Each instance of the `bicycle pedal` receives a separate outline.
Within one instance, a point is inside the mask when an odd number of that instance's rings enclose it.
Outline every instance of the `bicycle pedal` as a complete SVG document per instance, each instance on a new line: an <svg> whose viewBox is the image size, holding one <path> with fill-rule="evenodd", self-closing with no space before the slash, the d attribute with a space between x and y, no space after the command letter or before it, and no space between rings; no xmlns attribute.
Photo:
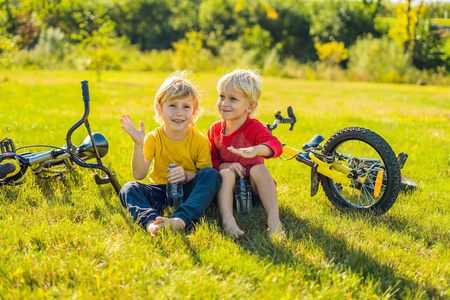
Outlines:
<svg viewBox="0 0 450 300"><path fill-rule="evenodd" d="M15 152L15 148L14 144L12 140L7 138L4 138L4 139L0 141L0 148L2 153L9 152Z"/></svg>
<svg viewBox="0 0 450 300"><path fill-rule="evenodd" d="M310 196L312 197L316 195L318 191L319 187L319 177L316 168L312 167L311 170L311 185Z"/></svg>

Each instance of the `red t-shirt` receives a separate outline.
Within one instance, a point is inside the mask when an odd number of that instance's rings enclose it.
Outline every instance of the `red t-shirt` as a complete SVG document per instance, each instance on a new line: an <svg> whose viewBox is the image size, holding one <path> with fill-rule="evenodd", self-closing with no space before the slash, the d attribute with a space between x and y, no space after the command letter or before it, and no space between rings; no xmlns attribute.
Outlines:
<svg viewBox="0 0 450 300"><path fill-rule="evenodd" d="M221 163L232 163L239 162L246 170L246 175L248 175L252 166L259 164L264 164L264 158L276 158L282 154L282 145L276 137L272 135L262 123L255 119L249 117L239 129L228 135L223 135L225 124L224 120L217 121L209 128L207 133L211 146L211 156L214 168L218 170ZM245 158L234 154L227 150L227 147L233 146L235 148L245 148L262 144L268 146L274 151L274 155L270 157L265 157L257 156L253 158Z"/></svg>

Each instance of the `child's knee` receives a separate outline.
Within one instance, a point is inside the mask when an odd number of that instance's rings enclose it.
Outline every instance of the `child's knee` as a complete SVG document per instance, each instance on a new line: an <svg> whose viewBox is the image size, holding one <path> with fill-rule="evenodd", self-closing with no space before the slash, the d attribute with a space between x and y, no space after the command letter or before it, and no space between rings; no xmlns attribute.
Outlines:
<svg viewBox="0 0 450 300"><path fill-rule="evenodd" d="M253 166L250 170L250 177L252 177L259 176L257 177L266 176L271 176L270 172L266 165L262 164L260 164Z"/></svg>
<svg viewBox="0 0 450 300"><path fill-rule="evenodd" d="M222 182L234 182L236 177L235 173L232 171L228 169L224 169L219 171L220 174L222 179Z"/></svg>
<svg viewBox="0 0 450 300"><path fill-rule="evenodd" d="M137 182L133 181L129 181L131 182L128 182L121 187L120 193L119 195L127 194L130 190L134 190L138 185Z"/></svg>
<svg viewBox="0 0 450 300"><path fill-rule="evenodd" d="M131 193L138 188L138 186L137 182L133 181L129 181L131 182L128 182L122 186L120 191L119 194L119 198L121 202L124 207L127 207L126 203L127 201L127 199L130 194Z"/></svg>

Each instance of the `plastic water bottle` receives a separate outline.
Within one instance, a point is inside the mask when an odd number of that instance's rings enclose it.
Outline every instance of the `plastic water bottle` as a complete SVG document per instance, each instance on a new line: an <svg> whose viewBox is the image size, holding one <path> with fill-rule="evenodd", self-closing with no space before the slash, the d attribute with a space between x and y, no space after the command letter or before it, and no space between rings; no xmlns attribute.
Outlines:
<svg viewBox="0 0 450 300"><path fill-rule="evenodd" d="M236 183L235 192L236 209L238 213L242 216L253 216L252 205L251 188L244 178L239 177ZM245 169L244 170L244 176L245 176Z"/></svg>
<svg viewBox="0 0 450 300"><path fill-rule="evenodd" d="M175 183L174 183L167 181L166 192L166 196L169 205L172 204L175 208L176 209L179 205L183 203L183 186L181 182ZM176 164L172 163L171 163L169 167L171 169L176 167Z"/></svg>

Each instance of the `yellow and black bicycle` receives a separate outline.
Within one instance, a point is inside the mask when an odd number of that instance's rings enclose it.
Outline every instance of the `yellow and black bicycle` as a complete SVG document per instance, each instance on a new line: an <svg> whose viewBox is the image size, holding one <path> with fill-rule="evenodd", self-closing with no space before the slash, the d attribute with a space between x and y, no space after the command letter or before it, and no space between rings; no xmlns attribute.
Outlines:
<svg viewBox="0 0 450 300"><path fill-rule="evenodd" d="M408 157L403 151L397 157L387 142L378 134L368 129L360 127L348 127L337 132L329 138L322 147L321 143L325 140L324 136L318 134L310 141L302 146L302 150L298 150L283 144L283 153L291 158L281 158L286 160L295 159L311 168L311 196L316 195L320 183L329 201L337 208L343 210L349 210L376 215L381 215L387 212L395 202L400 191L414 190L418 187L417 183L403 176L401 171ZM296 120L292 107L287 107L288 118L282 117L280 111L275 111L275 120L273 124L267 124L267 128L271 133L280 123L289 124L292 131Z"/></svg>

